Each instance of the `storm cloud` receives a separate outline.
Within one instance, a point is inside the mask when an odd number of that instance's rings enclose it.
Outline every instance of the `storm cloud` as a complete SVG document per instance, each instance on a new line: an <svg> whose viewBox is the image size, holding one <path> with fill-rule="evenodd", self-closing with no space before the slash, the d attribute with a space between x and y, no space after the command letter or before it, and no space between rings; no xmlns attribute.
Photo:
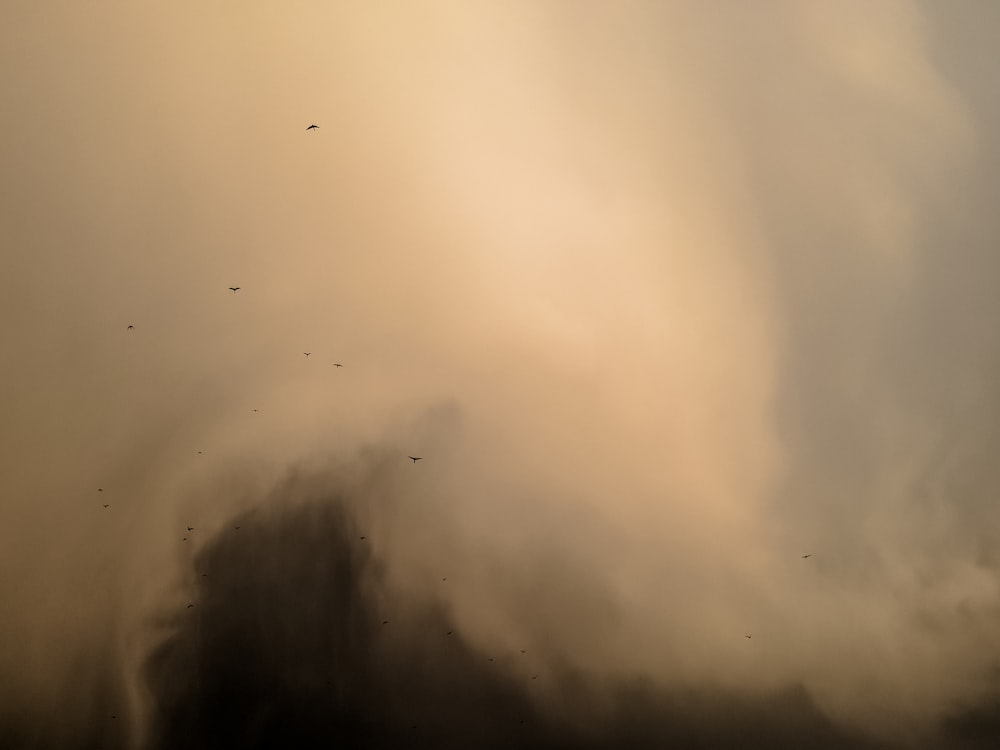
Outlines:
<svg viewBox="0 0 1000 750"><path fill-rule="evenodd" d="M298 3L281 4L8 3L0 11L0 90L3 94L0 398L0 745L15 747L268 747L325 740L353 746L618 747L993 747L998 731L1000 343L998 176L1000 12L989 2L788 3Z"/></svg>

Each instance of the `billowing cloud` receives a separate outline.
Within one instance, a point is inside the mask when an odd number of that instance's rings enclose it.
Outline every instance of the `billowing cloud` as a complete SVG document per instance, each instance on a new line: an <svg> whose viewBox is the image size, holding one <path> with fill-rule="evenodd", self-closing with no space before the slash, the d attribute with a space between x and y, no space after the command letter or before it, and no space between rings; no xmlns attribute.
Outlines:
<svg viewBox="0 0 1000 750"><path fill-rule="evenodd" d="M0 724L15 746L65 746L84 736L102 747L223 746L261 747L291 735L399 746L414 724L440 747L474 736L541 747L673 743L726 747L742 736L769 747L977 747L996 735L997 586L998 280L996 34L999 18L991 5L902 2L867 4L464 3L127 7L53 3L0 9L4 126L0 309L3 313L0 582L8 605L0 624Z"/></svg>

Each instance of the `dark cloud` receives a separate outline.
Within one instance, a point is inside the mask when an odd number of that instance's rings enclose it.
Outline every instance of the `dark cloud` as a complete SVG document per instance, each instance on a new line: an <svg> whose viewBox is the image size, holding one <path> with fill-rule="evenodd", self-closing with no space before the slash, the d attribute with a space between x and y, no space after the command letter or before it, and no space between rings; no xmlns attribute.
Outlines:
<svg viewBox="0 0 1000 750"><path fill-rule="evenodd" d="M532 748L692 747L831 748L869 746L822 715L801 686L755 696L704 689L664 689L647 680L628 679L617 685L601 685L566 665L546 664L546 654L484 653L468 641L442 601L406 596L395 599L386 592L380 566L351 509L364 499L333 495L292 504L276 503L288 486L208 541L194 560L190 609L183 605L172 622L176 631L154 649L145 668L152 704L150 748L261 748L326 745L362 748L433 747ZM541 684L522 668L519 659L546 673Z"/></svg>

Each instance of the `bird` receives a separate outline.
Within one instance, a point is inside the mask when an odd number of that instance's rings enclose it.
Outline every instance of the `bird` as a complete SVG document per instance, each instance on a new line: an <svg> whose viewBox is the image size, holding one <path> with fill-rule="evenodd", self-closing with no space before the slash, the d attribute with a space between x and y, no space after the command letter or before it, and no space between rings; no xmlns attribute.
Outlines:
<svg viewBox="0 0 1000 750"><path fill-rule="evenodd" d="M750 639L751 639L751 635L746 633L745 638Z"/></svg>
<svg viewBox="0 0 1000 750"><path fill-rule="evenodd" d="M235 531L236 530L239 530L241 528L238 524L237 526L234 526Z"/></svg>
<svg viewBox="0 0 1000 750"><path fill-rule="evenodd" d="M417 461L422 460L422 457L418 457L408 456L414 463L414 465Z"/></svg>
<svg viewBox="0 0 1000 750"><path fill-rule="evenodd" d="M132 331L130 330L134 330L134 325L131 325L131 324L127 326L127 330Z"/></svg>
<svg viewBox="0 0 1000 750"><path fill-rule="evenodd" d="M103 492L103 488L97 488L98 493L99 492Z"/></svg>
<svg viewBox="0 0 1000 750"><path fill-rule="evenodd" d="M189 539L186 537L185 537L181 540L186 541Z"/></svg>
<svg viewBox="0 0 1000 750"><path fill-rule="evenodd" d="M202 575L201 573L201 577L206 578L208 577L208 574L203 573Z"/></svg>
<svg viewBox="0 0 1000 750"><path fill-rule="evenodd" d="M109 504L104 504L103 506L104 508L108 508L110 507Z"/></svg>
<svg viewBox="0 0 1000 750"><path fill-rule="evenodd" d="M364 536L360 536L360 540L364 540L367 538Z"/></svg>
<svg viewBox="0 0 1000 750"><path fill-rule="evenodd" d="M383 625L389 624L389 621L387 620L383 620L382 622L382 626Z"/></svg>
<svg viewBox="0 0 1000 750"><path fill-rule="evenodd" d="M259 409L255 409L257 408L250 410L254 413L259 413Z"/></svg>
<svg viewBox="0 0 1000 750"><path fill-rule="evenodd" d="M193 604L189 604L188 603L187 608L193 608L194 606Z"/></svg>
<svg viewBox="0 0 1000 750"><path fill-rule="evenodd" d="M494 658L493 657L489 657L488 660L490 662L494 662Z"/></svg>
<svg viewBox="0 0 1000 750"><path fill-rule="evenodd" d="M531 679L533 680L537 679L537 675L532 675Z"/></svg>
<svg viewBox="0 0 1000 750"><path fill-rule="evenodd" d="M304 352L304 355L308 357L309 356L311 355L311 352Z"/></svg>
<svg viewBox="0 0 1000 750"><path fill-rule="evenodd" d="M307 127L307 131L310 130L318 129L319 127L318 125L312 124L311 125Z"/></svg>
<svg viewBox="0 0 1000 750"><path fill-rule="evenodd" d="M450 630L448 631L447 631L446 635L451 636L453 633L454 632Z"/></svg>
<svg viewBox="0 0 1000 750"><path fill-rule="evenodd" d="M197 455L202 455L203 453L203 451L199 450L197 451Z"/></svg>
<svg viewBox="0 0 1000 750"><path fill-rule="evenodd" d="M195 530L194 527L187 526L186 528L189 532Z"/></svg>
<svg viewBox="0 0 1000 750"><path fill-rule="evenodd" d="M811 552L810 554L806 554L801 556L801 559L806 559L812 556Z"/></svg>
<svg viewBox="0 0 1000 750"><path fill-rule="evenodd" d="M442 577L441 579L443 582L448 580L447 579L446 577Z"/></svg>
<svg viewBox="0 0 1000 750"><path fill-rule="evenodd" d="M525 649L521 649L520 652L521 654L525 654L526 652L526 650Z"/></svg>
<svg viewBox="0 0 1000 750"><path fill-rule="evenodd" d="M339 363L332 363L333 366L336 367L340 368L344 366L343 364Z"/></svg>
<svg viewBox="0 0 1000 750"><path fill-rule="evenodd" d="M237 287L229 287L230 290L235 294L237 291L241 289L241 287Z"/></svg>

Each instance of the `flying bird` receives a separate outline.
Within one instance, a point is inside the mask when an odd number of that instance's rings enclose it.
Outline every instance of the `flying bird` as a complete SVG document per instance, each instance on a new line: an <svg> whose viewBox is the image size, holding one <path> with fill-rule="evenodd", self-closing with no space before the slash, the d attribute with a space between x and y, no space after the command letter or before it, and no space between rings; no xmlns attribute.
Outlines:
<svg viewBox="0 0 1000 750"><path fill-rule="evenodd" d="M193 527L187 526L189 527L186 527L189 532L195 530L194 527Z"/></svg>
<svg viewBox="0 0 1000 750"><path fill-rule="evenodd" d="M810 554L806 554L801 556L801 559L806 559L812 556L811 552Z"/></svg>
<svg viewBox="0 0 1000 750"><path fill-rule="evenodd" d="M344 366L343 365L339 363L333 363L333 367L334 366L339 368Z"/></svg>
<svg viewBox="0 0 1000 750"><path fill-rule="evenodd" d="M109 504L104 504L103 506L104 508L108 508L110 507Z"/></svg>
<svg viewBox="0 0 1000 750"><path fill-rule="evenodd" d="M127 326L127 330L132 331L130 330L134 330L134 325L131 325L131 324Z"/></svg>
<svg viewBox="0 0 1000 750"><path fill-rule="evenodd" d="M408 456L414 463L414 465L417 461L422 460L422 457L418 457Z"/></svg>
<svg viewBox="0 0 1000 750"><path fill-rule="evenodd" d="M234 295L238 290L242 289L239 287L229 287L230 290L233 291Z"/></svg>
<svg viewBox="0 0 1000 750"><path fill-rule="evenodd" d="M193 604L189 604L188 603L187 608L193 608L194 606Z"/></svg>
<svg viewBox="0 0 1000 750"><path fill-rule="evenodd" d="M308 357L309 356L311 355L311 352L304 352L304 355Z"/></svg>
<svg viewBox="0 0 1000 750"><path fill-rule="evenodd" d="M746 633L745 638L750 639L751 639L751 635Z"/></svg>
<svg viewBox="0 0 1000 750"><path fill-rule="evenodd" d="M382 626L383 625L389 624L389 621L387 620L383 620L382 622Z"/></svg>
<svg viewBox="0 0 1000 750"><path fill-rule="evenodd" d="M103 492L103 488L97 488L98 493L99 492Z"/></svg>
<svg viewBox="0 0 1000 750"><path fill-rule="evenodd" d="M312 124L311 125L307 127L307 131L310 130L318 129L319 127L318 125Z"/></svg>

